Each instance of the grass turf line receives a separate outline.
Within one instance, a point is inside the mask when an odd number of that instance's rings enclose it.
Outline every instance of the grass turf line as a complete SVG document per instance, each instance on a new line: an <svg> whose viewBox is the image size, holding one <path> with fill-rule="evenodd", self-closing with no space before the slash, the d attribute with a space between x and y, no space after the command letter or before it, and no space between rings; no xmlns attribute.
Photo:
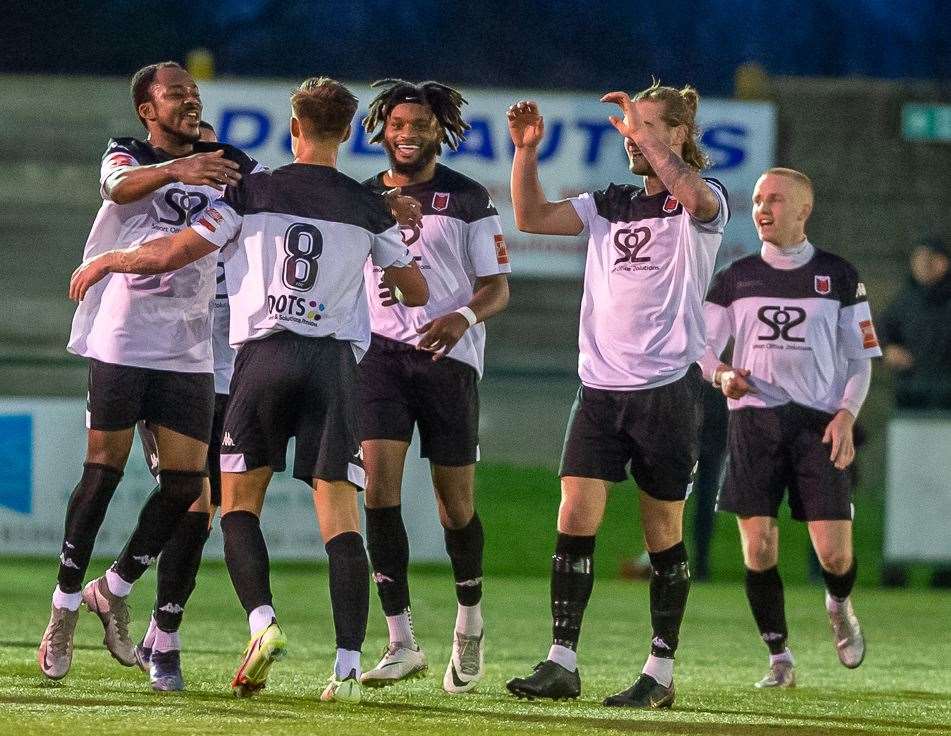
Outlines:
<svg viewBox="0 0 951 736"><path fill-rule="evenodd" d="M277 610L289 641L289 657L275 666L267 690L251 701L233 700L227 687L247 639L247 626L222 563L205 563L183 626L185 694L154 694L138 669L120 667L101 647L101 626L89 612L81 614L73 670L62 683L50 683L38 673L34 651L46 622L55 561L0 559L0 733L21 736L128 734L247 734L276 736L319 733L384 734L663 734L845 736L849 734L951 734L951 641L947 635L951 604L947 596L927 591L887 592L860 589L855 602L869 639L869 656L860 669L850 672L837 663L822 605L822 589L802 586L787 589L788 615L801 686L790 692L755 691L751 684L766 671L766 650L759 641L740 585L733 583L696 585L691 593L676 672L677 702L672 712L632 712L601 707L601 698L628 685L641 664L650 638L645 584L598 579L581 638L582 699L565 703L515 701L502 689L508 676L525 674L548 651L548 583L542 578L489 577L486 582L487 677L477 693L452 697L439 688L448 653L455 605L448 570L414 570L411 579L416 627L430 660L429 677L369 694L361 706L319 703L318 696L331 669L334 646L325 568L275 564L272 577ZM363 666L371 667L385 642L385 626L374 594ZM155 578L150 573L133 591L134 632L140 636L147 618Z"/></svg>

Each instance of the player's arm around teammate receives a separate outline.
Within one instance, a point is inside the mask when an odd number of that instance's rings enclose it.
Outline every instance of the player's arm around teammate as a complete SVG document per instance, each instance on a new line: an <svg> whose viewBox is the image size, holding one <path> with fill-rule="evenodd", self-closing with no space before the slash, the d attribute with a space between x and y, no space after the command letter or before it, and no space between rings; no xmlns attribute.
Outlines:
<svg viewBox="0 0 951 736"><path fill-rule="evenodd" d="M179 269L217 250L217 246L189 228L169 237L153 240L139 245L108 251L80 265L71 276L68 295L73 301L81 301L89 289L110 273L159 274ZM422 306L428 301L428 287L417 265L413 264L406 267L396 266L384 269L387 281L401 290L403 303L408 306Z"/></svg>

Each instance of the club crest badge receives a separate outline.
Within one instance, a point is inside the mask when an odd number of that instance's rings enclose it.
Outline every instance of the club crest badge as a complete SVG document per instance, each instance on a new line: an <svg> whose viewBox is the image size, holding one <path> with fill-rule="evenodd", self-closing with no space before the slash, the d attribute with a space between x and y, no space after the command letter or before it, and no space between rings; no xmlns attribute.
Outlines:
<svg viewBox="0 0 951 736"><path fill-rule="evenodd" d="M814 281L815 292L821 295L828 295L831 291L831 277L824 275L815 275Z"/></svg>
<svg viewBox="0 0 951 736"><path fill-rule="evenodd" d="M445 192L435 192L432 201L432 209L435 211L443 211L448 208L449 202L450 194Z"/></svg>
<svg viewBox="0 0 951 736"><path fill-rule="evenodd" d="M663 211L668 214L674 213L678 209L679 203L677 199L671 195L668 195L666 198L662 207Z"/></svg>

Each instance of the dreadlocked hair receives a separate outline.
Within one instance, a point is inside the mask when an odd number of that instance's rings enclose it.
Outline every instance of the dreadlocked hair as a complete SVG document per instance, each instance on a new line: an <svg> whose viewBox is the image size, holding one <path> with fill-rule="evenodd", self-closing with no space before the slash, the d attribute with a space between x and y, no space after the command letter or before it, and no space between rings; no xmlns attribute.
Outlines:
<svg viewBox="0 0 951 736"><path fill-rule="evenodd" d="M688 85L680 89L661 85L660 81L652 78L652 85L635 95L634 100L659 101L664 103L664 111L661 116L668 126L686 125L687 135L683 147L683 161L699 171L709 166L709 159L699 144L701 132L696 123L695 119L699 101L699 95L695 89Z"/></svg>
<svg viewBox="0 0 951 736"><path fill-rule="evenodd" d="M370 103L368 113L363 122L365 130L370 134L379 126L379 130L371 139L372 144L383 141L386 119L395 107L404 102L409 102L429 106L442 132L441 141L455 151L464 139L465 133L471 127L462 118L461 107L467 102L457 90L434 81L427 81L415 84L399 79L383 79L372 83L371 88L385 87ZM440 145L436 153L443 152Z"/></svg>

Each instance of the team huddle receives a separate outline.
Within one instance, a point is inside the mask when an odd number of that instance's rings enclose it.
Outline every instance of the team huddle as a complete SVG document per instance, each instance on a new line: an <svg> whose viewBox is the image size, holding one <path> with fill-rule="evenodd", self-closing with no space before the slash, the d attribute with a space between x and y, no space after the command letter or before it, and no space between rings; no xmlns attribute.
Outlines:
<svg viewBox="0 0 951 736"><path fill-rule="evenodd" d="M484 677L485 627L481 608L484 535L474 495L486 321L508 305L510 261L498 213L484 186L438 162L444 144L454 150L466 136L462 94L440 83L382 80L362 125L389 156L389 168L361 184L336 169L338 149L351 133L358 100L344 85L324 77L305 80L291 97L291 164L270 171L235 147L220 142L204 120L197 84L181 66L167 61L136 72L131 97L148 137L111 139L100 170L102 205L68 289L77 306L68 349L88 360L87 453L82 476L69 501L52 612L37 655L41 671L52 680L67 676L81 603L102 620L105 647L122 665L141 667L156 691L184 690L179 631L214 515L220 508L226 565L252 635L230 686L239 698L258 693L288 645L271 592L268 550L259 520L271 474L285 469L288 441L296 438L292 475L309 486L326 555L337 654L322 700L359 702L366 687L384 687L425 673L429 663L414 630L408 578L409 545L401 511L403 467L415 428L431 470L458 605L442 689L454 695L473 691ZM790 687L796 683L779 578L776 515L787 491L793 518L806 522L826 579L826 606L839 659L848 668L861 664L866 644L849 596L855 580L848 466L853 460L852 425L868 392L872 358L880 354L862 282L850 263L809 243L804 230L813 206L812 183L795 169L771 168L755 184L752 213L763 249L714 274L714 263L730 213L729 194L718 180L700 176L708 161L698 144L696 91L653 85L633 98L619 91L601 98L621 111L610 118L643 185L620 184L552 203L538 179L538 152L545 125L535 102L517 102L507 112L514 153L511 191L517 228L528 233L589 236L579 339L579 389L569 418L560 470L562 494L551 576L552 646L528 676L511 678L506 687L517 698L576 698L582 693L577 651L584 612L593 588L595 542L611 484L634 477L651 569L649 655L632 685L603 700L608 707L663 708L674 704L674 660L691 582L681 521L698 455L703 380L709 380L728 397L730 465L718 505L739 518L750 607L770 654L769 671L756 687ZM128 459L137 425L156 483L119 558L101 576L83 584L99 528ZM134 644L127 598L134 584L157 559L156 597L148 628ZM389 644L372 670L361 667L372 576L386 618ZM358 498L365 491L366 544L361 529Z"/></svg>

